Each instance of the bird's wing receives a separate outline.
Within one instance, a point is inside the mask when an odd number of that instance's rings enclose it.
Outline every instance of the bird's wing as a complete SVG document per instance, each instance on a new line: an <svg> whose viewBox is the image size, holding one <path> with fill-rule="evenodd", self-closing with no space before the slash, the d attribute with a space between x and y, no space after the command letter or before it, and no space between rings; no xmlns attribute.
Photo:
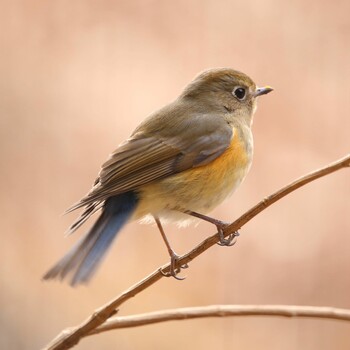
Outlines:
<svg viewBox="0 0 350 350"><path fill-rule="evenodd" d="M185 120L177 126L177 135L170 137L167 131L151 134L146 130L137 132L128 140L114 151L103 165L93 188L82 200L69 209L69 211L85 206L88 216L99 208L104 201L109 197L132 190L136 190L141 186L159 179L164 178L189 169L207 164L219 156L229 147L233 133L232 129L222 117L216 117L212 115L200 115Z"/></svg>

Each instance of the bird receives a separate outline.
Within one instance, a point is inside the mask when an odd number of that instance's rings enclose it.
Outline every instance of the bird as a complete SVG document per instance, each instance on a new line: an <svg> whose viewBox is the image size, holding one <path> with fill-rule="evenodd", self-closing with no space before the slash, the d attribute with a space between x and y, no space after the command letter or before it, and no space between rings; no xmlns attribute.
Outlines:
<svg viewBox="0 0 350 350"><path fill-rule="evenodd" d="M119 145L102 166L92 188L82 199L67 210L69 212L80 208L84 208L81 214L67 231L72 234L96 212L100 211L100 216L88 231L71 249L66 255L43 276L43 280L54 279L64 279L70 275L70 285L74 286L86 283L91 279L118 233L127 222L137 220L156 223L170 255L170 272L165 275L181 279L178 275L180 268L176 268L178 256L172 248L163 229L163 224L169 222L187 225L196 220L205 220L215 225L218 230L218 243L222 245L231 245L235 235L225 238L223 233L226 223L206 215L234 192L246 176L251 166L253 154L252 124L258 97L267 94L273 90L270 86L258 87L248 75L230 68L213 68L204 71L195 77L183 90L175 100L149 115L134 131L128 139Z"/></svg>

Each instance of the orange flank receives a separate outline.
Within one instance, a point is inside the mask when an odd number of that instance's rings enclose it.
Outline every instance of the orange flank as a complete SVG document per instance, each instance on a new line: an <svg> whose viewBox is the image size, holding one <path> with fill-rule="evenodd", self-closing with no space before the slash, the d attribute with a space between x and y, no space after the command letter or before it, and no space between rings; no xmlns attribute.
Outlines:
<svg viewBox="0 0 350 350"><path fill-rule="evenodd" d="M250 160L248 161L247 151L245 147L238 136L239 135L235 135L232 139L230 145L226 151L220 156L211 162L203 166L188 170L183 174L189 173L195 177L197 173L204 172L208 178L205 180L208 184L211 183L216 186L228 176L234 176L238 172L245 171Z"/></svg>
<svg viewBox="0 0 350 350"><path fill-rule="evenodd" d="M238 131L232 139L231 143L227 150L220 156L211 162L205 165L193 168L151 184L146 185L140 188L140 198L142 198L133 218L140 218L151 212L149 207L153 207L153 213L164 212L164 202L168 203L166 208L173 210L184 210L184 209L206 213L213 209L219 204L235 190L243 180L249 169L251 162L251 155L247 153L245 145L241 142ZM175 220L180 220L177 215ZM166 218L169 216L167 212Z"/></svg>

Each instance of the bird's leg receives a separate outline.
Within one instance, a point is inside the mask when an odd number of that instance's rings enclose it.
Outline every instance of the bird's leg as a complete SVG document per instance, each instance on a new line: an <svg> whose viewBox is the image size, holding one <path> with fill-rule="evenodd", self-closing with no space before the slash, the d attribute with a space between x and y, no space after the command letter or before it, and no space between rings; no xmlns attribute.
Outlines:
<svg viewBox="0 0 350 350"><path fill-rule="evenodd" d="M222 246L231 246L235 244L236 242L235 238L240 235L238 231L231 233L226 239L224 236L224 230L228 225L228 224L224 222L207 216L193 211L187 210L183 213L199 218L203 220L211 223L215 225L218 231L219 236L219 240L218 244Z"/></svg>
<svg viewBox="0 0 350 350"><path fill-rule="evenodd" d="M165 276L169 277L171 276L178 280L182 280L186 278L185 277L181 278L176 275L181 271L181 268L186 268L189 266L186 264L181 266L177 268L176 269L176 264L178 260L179 256L174 251L171 247L171 246L167 237L164 231L159 218L157 216L153 215L154 218L162 237L167 248L168 252L170 256L170 270L167 274L161 270L162 274Z"/></svg>

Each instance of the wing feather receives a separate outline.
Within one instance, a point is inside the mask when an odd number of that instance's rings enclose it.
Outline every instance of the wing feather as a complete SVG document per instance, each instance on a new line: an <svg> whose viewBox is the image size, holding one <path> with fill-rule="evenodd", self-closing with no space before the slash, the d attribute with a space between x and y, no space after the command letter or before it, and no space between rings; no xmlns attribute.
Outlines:
<svg viewBox="0 0 350 350"><path fill-rule="evenodd" d="M167 177L194 167L202 166L209 163L220 155L229 147L233 134L233 130L222 117L216 117L212 115L202 115L198 117L189 118L179 125L179 133L175 136L170 136L163 132L155 134L147 132L137 132L128 140L114 151L103 165L98 177L91 191L79 202L72 206L68 211L74 210L80 207L86 207L83 213L69 230L73 231L83 224L103 203L109 197L132 190L136 190L140 187L151 182Z"/></svg>

